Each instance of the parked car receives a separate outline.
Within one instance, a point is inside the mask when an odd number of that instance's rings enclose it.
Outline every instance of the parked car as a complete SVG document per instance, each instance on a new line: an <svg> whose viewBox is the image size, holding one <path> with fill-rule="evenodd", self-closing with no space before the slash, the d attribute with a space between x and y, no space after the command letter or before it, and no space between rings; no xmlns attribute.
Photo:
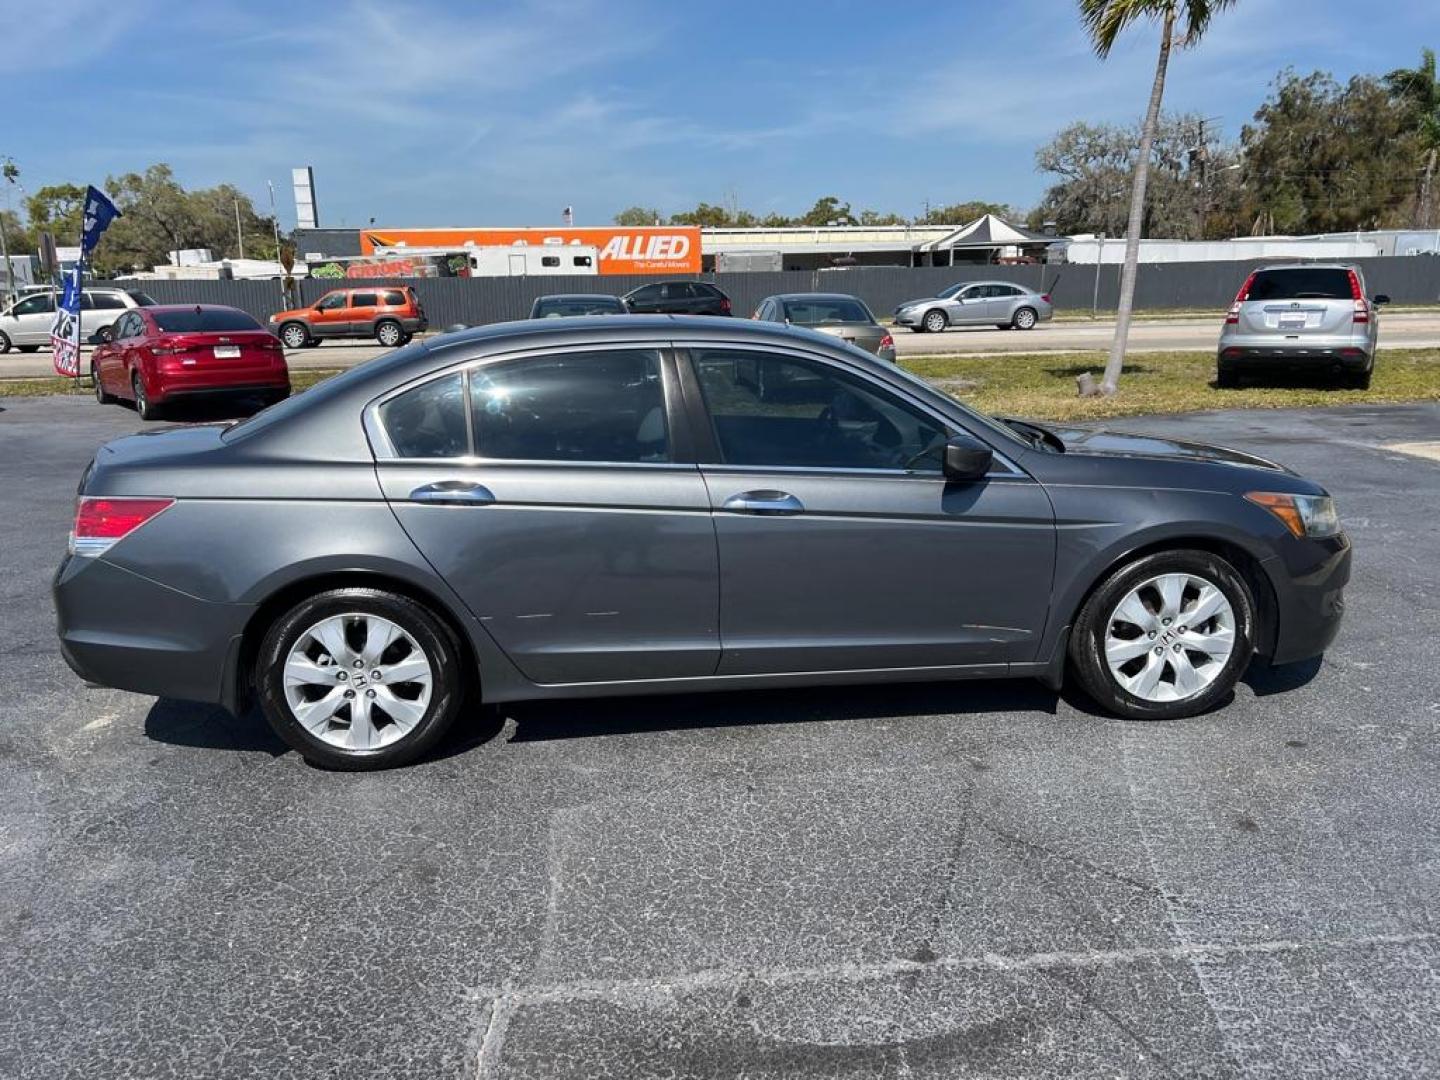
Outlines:
<svg viewBox="0 0 1440 1080"><path fill-rule="evenodd" d="M31 291L0 313L0 354L7 353L13 347L23 352L31 352L50 345L50 331L54 318L58 293L54 290ZM83 341L94 341L96 333L103 328L111 326L123 311L156 304L153 299L141 291L116 288L86 288L82 290L80 321Z"/></svg>
<svg viewBox="0 0 1440 1080"><path fill-rule="evenodd" d="M867 305L860 299L846 294L832 293L794 293L768 297L759 302L754 315L755 319L807 328L836 337L890 362L896 361L893 337L889 331L878 324Z"/></svg>
<svg viewBox="0 0 1440 1080"><path fill-rule="evenodd" d="M80 677L112 687L240 709L256 699L279 735L313 761L355 770L403 763L429 749L469 701L1029 675L1057 688L1068 670L1104 708L1125 717L1164 720L1222 704L1256 652L1279 664L1318 656L1338 631L1352 554L1323 487L1246 453L1146 436L1056 428L980 415L912 375L820 334L765 322L603 318L503 323L450 335L356 367L235 426L187 426L103 446L82 477L72 538L53 584L62 654ZM748 372L794 389L781 400L763 400Z"/></svg>
<svg viewBox="0 0 1440 1080"><path fill-rule="evenodd" d="M622 298L608 294L557 294L537 297L533 303L530 315L531 319L613 314L627 314L627 309Z"/></svg>
<svg viewBox="0 0 1440 1080"><path fill-rule="evenodd" d="M158 305L130 310L102 333L102 344L91 353L90 370L98 403L107 404L119 399L132 400L142 420L155 420L170 403L199 396L246 395L271 403L287 398L291 388L282 344L245 311L218 305Z"/></svg>
<svg viewBox="0 0 1440 1080"><path fill-rule="evenodd" d="M993 325L1001 329L1031 330L1040 322L1051 320L1054 310L1050 296L1012 283L980 281L959 283L944 290L936 297L906 301L896 308L894 318L896 325L908 327L915 332L939 332L953 326Z"/></svg>
<svg viewBox="0 0 1440 1080"><path fill-rule="evenodd" d="M638 314L677 314L730 316L733 312L730 298L716 286L708 282L680 280L646 284L631 291L623 297L628 311Z"/></svg>
<svg viewBox="0 0 1440 1080"><path fill-rule="evenodd" d="M1379 306L1390 302L1385 294L1368 298L1361 269L1352 265L1311 263L1260 267L1247 276L1225 318L1217 351L1217 386L1236 387L1245 372L1281 368L1315 374L1332 374L1354 388L1369 389L1374 367L1379 328Z"/></svg>
<svg viewBox="0 0 1440 1080"><path fill-rule="evenodd" d="M292 349L317 345L323 340L333 338L372 338L384 346L397 347L407 344L415 333L424 331L429 326L423 307L414 288L410 286L372 286L338 288L324 294L313 306L278 312L269 318L268 325L285 346Z"/></svg>

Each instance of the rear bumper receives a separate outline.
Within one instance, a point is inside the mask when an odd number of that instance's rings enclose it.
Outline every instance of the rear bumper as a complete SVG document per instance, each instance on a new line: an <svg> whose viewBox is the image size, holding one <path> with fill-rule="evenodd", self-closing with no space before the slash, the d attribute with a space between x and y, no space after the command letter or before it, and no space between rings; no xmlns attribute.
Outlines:
<svg viewBox="0 0 1440 1080"><path fill-rule="evenodd" d="M238 682L235 671L241 637L254 607L203 601L97 558L67 556L57 571L52 586L62 656L71 670L87 682L154 696L221 704L233 710ZM137 610L147 613L143 621L135 618Z"/></svg>
<svg viewBox="0 0 1440 1080"><path fill-rule="evenodd" d="M1223 370L1240 370L1283 367L1308 370L1366 370L1371 366L1374 344L1364 337L1326 337L1295 340L1247 336L1228 339L1222 337L1217 352L1217 364Z"/></svg>
<svg viewBox="0 0 1440 1080"><path fill-rule="evenodd" d="M1322 541L1294 541L1284 554L1273 556L1262 564L1275 589L1277 624L1271 661L1278 665L1309 659L1321 655L1337 636L1344 613L1344 588L1350 578L1352 551L1348 538L1343 533L1338 537Z"/></svg>
<svg viewBox="0 0 1440 1080"><path fill-rule="evenodd" d="M242 368L213 366L199 367L170 367L154 372L147 381L146 389L152 401L159 403L194 394L250 394L290 389L288 368L283 365L262 365L248 364Z"/></svg>

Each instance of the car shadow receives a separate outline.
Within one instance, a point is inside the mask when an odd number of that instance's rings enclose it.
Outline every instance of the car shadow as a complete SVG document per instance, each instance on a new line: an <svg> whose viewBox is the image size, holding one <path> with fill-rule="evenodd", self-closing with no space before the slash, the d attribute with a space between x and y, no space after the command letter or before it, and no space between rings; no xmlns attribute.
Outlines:
<svg viewBox="0 0 1440 1080"><path fill-rule="evenodd" d="M246 752L262 752L277 758L289 751L289 747L274 733L257 708L252 708L237 718L218 706L162 698L157 700L146 715L144 729L146 736L154 741L185 747Z"/></svg>
<svg viewBox="0 0 1440 1080"><path fill-rule="evenodd" d="M1311 659L1294 663L1273 666L1262 659L1252 663L1242 680L1258 698L1295 690L1310 683L1319 673L1323 665L1323 657L1316 657Z"/></svg>

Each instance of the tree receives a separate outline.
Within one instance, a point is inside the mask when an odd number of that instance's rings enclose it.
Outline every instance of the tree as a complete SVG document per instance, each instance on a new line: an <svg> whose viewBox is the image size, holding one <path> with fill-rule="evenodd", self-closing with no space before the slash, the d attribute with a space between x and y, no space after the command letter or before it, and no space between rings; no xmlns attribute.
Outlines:
<svg viewBox="0 0 1440 1080"><path fill-rule="evenodd" d="M734 220L729 210L722 206L714 205L701 201L694 210L673 214L669 220L669 224L709 227L730 227L734 225Z"/></svg>
<svg viewBox="0 0 1440 1080"><path fill-rule="evenodd" d="M926 213L913 219L915 224L945 224L964 225L986 214L992 214L1005 220L1011 220L1019 215L1016 209L1004 203L995 203L978 200L971 200L947 205L929 207Z"/></svg>
<svg viewBox="0 0 1440 1080"><path fill-rule="evenodd" d="M804 226L852 225L858 224L858 220L852 213L849 203L841 203L838 197L831 195L819 198L811 208L793 224Z"/></svg>
<svg viewBox="0 0 1440 1080"><path fill-rule="evenodd" d="M31 226L37 234L41 232L50 232L58 245L79 245L81 237L83 212L86 189L73 183L42 186L24 201Z"/></svg>
<svg viewBox="0 0 1440 1080"><path fill-rule="evenodd" d="M1161 115L1153 142L1141 234L1191 240L1233 235L1235 222L1242 219L1238 148L1225 142L1198 115ZM1124 233L1127 221L1126 189L1141 136L1139 125L1119 126L1079 122L1064 129L1035 153L1037 170L1059 177L1029 216L1028 224L1035 229L1052 220L1061 234L1092 233L1116 237Z"/></svg>
<svg viewBox="0 0 1440 1080"><path fill-rule="evenodd" d="M870 209L862 209L859 213L857 218L858 224L868 226L898 226L907 224L906 219L895 213L883 213Z"/></svg>
<svg viewBox="0 0 1440 1080"><path fill-rule="evenodd" d="M1358 75L1342 85L1322 71L1302 77L1287 69L1276 79L1271 93L1242 132L1246 197L1245 209L1253 232L1290 234L1346 231L1410 225L1416 178L1421 171L1419 143L1407 107L1395 99L1378 79Z"/></svg>
<svg viewBox="0 0 1440 1080"><path fill-rule="evenodd" d="M612 220L616 225L627 226L648 226L658 224L664 220L658 209L640 206L629 207L615 214Z"/></svg>
<svg viewBox="0 0 1440 1080"><path fill-rule="evenodd" d="M1433 49L1423 48L1420 66L1415 69L1397 69L1386 75L1383 81L1393 98L1401 104L1414 128L1424 159L1424 166L1418 191L1416 225L1427 230L1431 223L1433 185L1440 148L1440 82L1437 78L1436 55Z"/></svg>
<svg viewBox="0 0 1440 1080"><path fill-rule="evenodd" d="M1122 31L1139 19L1160 20L1161 38L1151 93L1135 160L1115 335L1099 392L1108 395L1116 392L1126 349L1132 313L1147 182L1152 148L1160 112L1168 63L1174 40L1174 25L1183 13L1186 27L1180 45L1197 45L1216 13L1233 4L1235 0L1079 0L1081 18L1099 59L1107 59ZM1082 394L1089 386L1089 376L1081 376Z"/></svg>

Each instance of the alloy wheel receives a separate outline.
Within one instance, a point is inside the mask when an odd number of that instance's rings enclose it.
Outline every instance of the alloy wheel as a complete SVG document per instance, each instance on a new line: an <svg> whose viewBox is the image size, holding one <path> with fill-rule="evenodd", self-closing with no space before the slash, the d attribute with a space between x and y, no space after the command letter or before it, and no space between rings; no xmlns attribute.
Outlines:
<svg viewBox="0 0 1440 1080"><path fill-rule="evenodd" d="M393 621L374 615L356 612L326 617L302 632L291 649L284 664L284 689L287 704L296 721L316 738L342 751L368 751L390 746L405 738L424 719L435 686L432 663L414 637Z"/></svg>
<svg viewBox="0 0 1440 1080"><path fill-rule="evenodd" d="M1023 308L1014 316L1014 323L1017 329L1028 330L1033 328L1036 323L1036 316L1035 312L1028 308Z"/></svg>
<svg viewBox="0 0 1440 1080"><path fill-rule="evenodd" d="M401 330L396 324L388 322L381 325L377 333L379 343L388 347L393 347L400 344Z"/></svg>
<svg viewBox="0 0 1440 1080"><path fill-rule="evenodd" d="M307 339L307 334L304 328L297 324L290 324L284 328L282 335L283 342L287 348L298 349L306 345Z"/></svg>
<svg viewBox="0 0 1440 1080"><path fill-rule="evenodd" d="M1117 605L1107 621L1104 646L1106 664L1114 681L1128 693L1148 702L1175 702L1192 698L1210 686L1220 674L1236 645L1236 619L1234 609L1222 590L1210 580L1188 573L1170 573L1151 578L1134 587Z"/></svg>
<svg viewBox="0 0 1440 1080"><path fill-rule="evenodd" d="M923 321L924 328L930 332L940 332L946 329L948 322L947 317L941 312L937 311L933 311L926 314Z"/></svg>

